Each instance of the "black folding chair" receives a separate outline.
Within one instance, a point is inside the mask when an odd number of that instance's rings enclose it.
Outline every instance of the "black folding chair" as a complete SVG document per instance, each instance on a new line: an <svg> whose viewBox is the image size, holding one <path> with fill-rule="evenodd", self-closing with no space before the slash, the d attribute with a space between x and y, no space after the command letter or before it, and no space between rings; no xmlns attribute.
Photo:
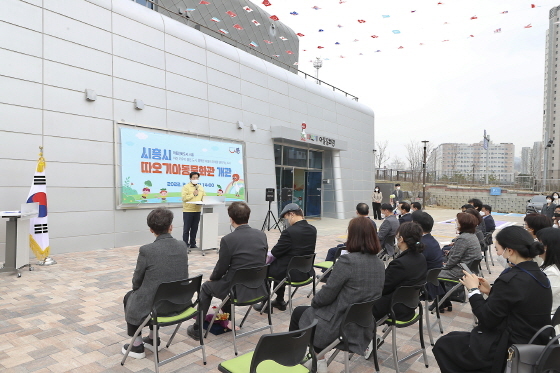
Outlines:
<svg viewBox="0 0 560 373"><path fill-rule="evenodd" d="M229 293L218 307L217 310L219 310L225 305L228 300L231 301L231 316L233 339L234 349L235 355L238 355L236 343L237 338L255 333L268 328L272 334L273 329L270 312L270 289L267 282L268 265L260 267L246 268L236 270L232 279L231 286ZM241 323L240 329L250 313L253 304L261 303L266 300L269 305L268 321L268 325L243 333L237 334L235 326L235 310L236 306L249 306ZM258 290L260 287L263 294L249 300L245 299L239 299L238 293L244 289ZM217 313L215 313L207 329L204 337L206 338L215 320Z"/></svg>
<svg viewBox="0 0 560 373"><path fill-rule="evenodd" d="M315 321L309 326L300 330L290 332L262 335L254 351L223 362L218 367L219 371L225 373L257 373L257 367L260 367L259 372L272 372L279 371L277 363L285 367L290 367L293 369L285 368L281 371L288 373L292 371L295 373L307 370L298 364L305 358L308 349L311 355L312 365L310 372L316 372L317 368L317 358L312 343L315 330L317 324L317 320L313 320Z"/></svg>
<svg viewBox="0 0 560 373"><path fill-rule="evenodd" d="M315 287L328 275L332 272L333 269L337 259L341 256L341 251L346 249L346 246L338 246L334 256L333 261L326 261L314 264L313 267L316 268L320 269L325 270L321 275L317 275L317 279L315 281ZM313 292L313 290L312 290L308 293L307 298L309 298Z"/></svg>
<svg viewBox="0 0 560 373"><path fill-rule="evenodd" d="M288 300L290 315L292 312L292 299L298 288L311 284L313 285L312 291L315 296L315 286L313 265L316 254L315 253L309 255L292 257L287 269L286 276L274 289L271 293L271 295L277 291L283 284L288 286ZM291 277L294 271L298 271L302 273L308 274L309 277L305 280L296 282L292 281ZM262 314L267 304L265 304L260 312ZM295 289L292 294L292 287L296 288ZM270 300L266 302L270 304ZM269 280L273 280L270 277Z"/></svg>
<svg viewBox="0 0 560 373"><path fill-rule="evenodd" d="M381 338L377 348L382 344L389 333L392 333L392 350L396 373L400 373L398 364L422 352L426 369L428 366L428 361L426 353L423 335L423 307L420 301L420 294L425 285L423 284L410 286L402 286L396 289L391 300L391 306L389 315L378 321L378 326L384 323L389 326ZM397 353L396 334L397 329L413 325L418 322L421 348L411 353L399 361ZM418 310L418 311L411 320L398 320L395 318L394 305L401 304L411 309Z"/></svg>
<svg viewBox="0 0 560 373"><path fill-rule="evenodd" d="M335 348L335 352L330 357L327 363L328 366L334 359L340 351L344 351L345 373L349 373L349 362L354 354L350 352L348 341L348 326L351 324L355 324L362 328L372 328L374 339L376 335L376 321L372 314L372 310L375 300L371 300L373 301L352 304L345 312L343 320L340 326L340 337L319 353L317 357L320 359L331 350ZM374 363L376 372L379 372L379 367L377 353L377 349L373 348L372 352L374 359Z"/></svg>
<svg viewBox="0 0 560 373"><path fill-rule="evenodd" d="M167 349L174 338L182 323L196 317L200 320L202 319L202 311L199 306L199 299L202 280L202 274L188 279L164 283L160 284L155 294L151 312L146 318L142 324L136 331L122 360L120 365L124 365L134 341L146 325L151 324L154 329L154 360L156 373L159 373L159 367L186 355L202 349L203 362L206 366L206 358L204 342L201 333L199 339L200 345L187 351L180 353L160 362L157 343L159 339L159 327L177 325L173 333L166 346ZM197 294L195 302L192 302L195 292Z"/></svg>
<svg viewBox="0 0 560 373"><path fill-rule="evenodd" d="M424 310L426 318L426 326L428 330L429 339L432 346L434 345L432 334L432 330L431 330L433 326L430 321L429 316L428 294L428 290L427 285L431 284L435 286L440 286L438 278L442 268L435 268L428 271L427 276L426 283L423 290L424 298ZM442 335L443 333L443 329L440 316L438 300L436 295L434 300L435 304L435 308L437 317L437 321L439 324L439 328Z"/></svg>
<svg viewBox="0 0 560 373"><path fill-rule="evenodd" d="M388 263L390 260L388 259L393 259L395 258L396 248L395 241L396 235L390 235L386 237L385 238L382 244L382 249L378 256L384 263L387 268ZM387 243L389 243L393 245L393 253L391 254L387 251L386 244Z"/></svg>
<svg viewBox="0 0 560 373"><path fill-rule="evenodd" d="M560 307L558 307L554 315L551 320L551 324L552 326L556 326L560 324Z"/></svg>

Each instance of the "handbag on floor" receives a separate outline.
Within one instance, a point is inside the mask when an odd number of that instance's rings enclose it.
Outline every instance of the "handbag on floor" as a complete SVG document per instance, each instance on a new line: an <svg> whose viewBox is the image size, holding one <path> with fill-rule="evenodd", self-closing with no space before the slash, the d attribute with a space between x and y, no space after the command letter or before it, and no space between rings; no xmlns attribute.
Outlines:
<svg viewBox="0 0 560 373"><path fill-rule="evenodd" d="M540 371L539 367L555 349L555 354L560 354L560 346L556 343L560 339L560 335L552 338L546 346L534 344L533 343L542 332L550 328L554 331L553 327L551 325L547 325L539 330L531 339L528 344L513 344L508 350L508 356L506 366L505 373L534 373ZM555 371L560 372L560 367Z"/></svg>

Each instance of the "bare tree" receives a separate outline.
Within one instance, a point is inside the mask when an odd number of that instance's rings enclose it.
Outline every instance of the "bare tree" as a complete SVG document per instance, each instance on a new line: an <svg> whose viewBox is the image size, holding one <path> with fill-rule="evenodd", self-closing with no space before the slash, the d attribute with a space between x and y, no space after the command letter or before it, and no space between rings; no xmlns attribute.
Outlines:
<svg viewBox="0 0 560 373"><path fill-rule="evenodd" d="M403 169L405 165L403 161L397 156L396 155L391 159L391 163L389 165L390 168L396 170Z"/></svg>
<svg viewBox="0 0 560 373"><path fill-rule="evenodd" d="M451 171L452 173L451 177L454 178L457 172L457 166L459 150L459 144L455 143L450 143L448 148L449 150L449 158Z"/></svg>
<svg viewBox="0 0 560 373"><path fill-rule="evenodd" d="M388 145L388 141L386 140L382 142L377 142L376 157L376 159L375 164L377 169L381 169L389 159L390 158L390 154L387 149Z"/></svg>

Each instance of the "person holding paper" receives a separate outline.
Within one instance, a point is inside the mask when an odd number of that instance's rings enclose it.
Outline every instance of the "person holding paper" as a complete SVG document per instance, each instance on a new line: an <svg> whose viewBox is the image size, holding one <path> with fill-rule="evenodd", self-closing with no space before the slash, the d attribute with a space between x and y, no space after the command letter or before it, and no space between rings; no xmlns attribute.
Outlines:
<svg viewBox="0 0 560 373"><path fill-rule="evenodd" d="M200 174L194 171L189 174L190 182L184 185L181 193L183 205L183 240L187 245L187 247L193 248L197 248L196 243L196 237L200 220L201 210L201 205L194 204L188 202L198 202L202 200L205 195L204 188L199 183Z"/></svg>

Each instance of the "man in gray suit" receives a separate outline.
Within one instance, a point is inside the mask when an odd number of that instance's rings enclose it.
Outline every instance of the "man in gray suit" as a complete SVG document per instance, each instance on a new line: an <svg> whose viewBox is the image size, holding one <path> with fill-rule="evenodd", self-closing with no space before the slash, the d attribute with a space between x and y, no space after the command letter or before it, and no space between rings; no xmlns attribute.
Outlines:
<svg viewBox="0 0 560 373"><path fill-rule="evenodd" d="M381 204L381 210L384 220L379 229L378 236L382 247L390 257L394 255L395 244L394 240L398 229L400 224L397 218L393 213L393 209L391 205L387 203Z"/></svg>
<svg viewBox="0 0 560 373"><path fill-rule="evenodd" d="M251 228L248 224L251 210L245 202L234 202L229 206L228 211L231 223L235 230L221 239L220 244L219 258L209 280L202 285L200 297L200 304L203 314L203 320L206 316L213 297L224 299L228 294L232 285L232 280L236 270L244 268L251 268L265 265L268 246L265 233L259 230ZM187 328L187 334L195 340L199 340L200 325L202 321L198 320ZM231 313L231 305L228 301L222 310L226 313ZM246 293L243 298L252 299L261 295L258 289L254 289L258 293L252 298Z"/></svg>
<svg viewBox="0 0 560 373"><path fill-rule="evenodd" d="M185 242L176 240L171 236L172 228L173 214L170 210L163 208L158 208L148 213L147 222L151 232L156 236L155 242L140 247L136 267L132 280L132 290L127 293L124 298L125 316L127 327L128 335L132 337L151 311L153 299L160 284L164 282L178 281L188 278L188 249ZM134 341L129 356L138 359L145 357L144 347L154 352L153 332L151 326L149 336L142 338L141 333ZM125 354L129 346L127 343L122 349L122 353ZM156 343L159 347L160 340Z"/></svg>

